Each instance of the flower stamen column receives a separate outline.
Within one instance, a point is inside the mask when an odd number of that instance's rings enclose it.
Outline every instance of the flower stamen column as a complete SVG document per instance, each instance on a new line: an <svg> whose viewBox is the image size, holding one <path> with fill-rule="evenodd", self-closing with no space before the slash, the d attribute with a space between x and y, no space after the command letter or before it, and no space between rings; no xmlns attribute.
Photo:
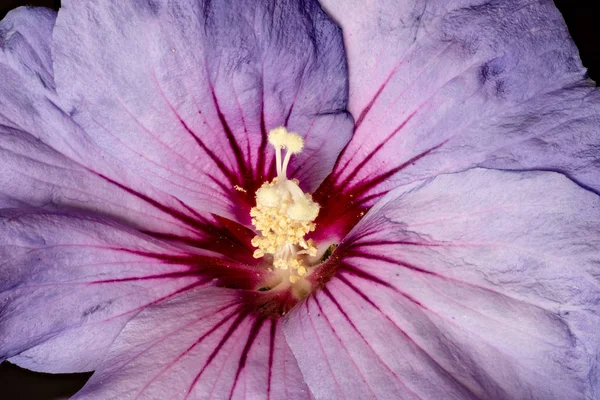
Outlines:
<svg viewBox="0 0 600 400"><path fill-rule="evenodd" d="M319 205L313 201L311 195L303 192L298 185L299 181L287 179L287 166L292 155L301 152L304 144L302 137L294 133L289 132L282 126L269 131L269 143L275 147L276 156L277 177L270 182L265 182L256 192L256 207L251 208L252 223L261 234L253 238L252 245L257 247L253 257L260 258L269 255L273 258L272 264L276 271L286 276L289 283L294 284L307 274L308 270L302 258L306 255L315 257L318 251L312 240L303 238L310 232L314 231L315 227L314 221L319 213ZM285 155L282 159L282 152L285 148Z"/></svg>

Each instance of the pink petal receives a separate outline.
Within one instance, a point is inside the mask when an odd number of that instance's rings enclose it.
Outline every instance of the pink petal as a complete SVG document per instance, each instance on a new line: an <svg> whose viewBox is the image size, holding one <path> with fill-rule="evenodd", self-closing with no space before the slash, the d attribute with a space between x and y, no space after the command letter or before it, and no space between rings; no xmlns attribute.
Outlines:
<svg viewBox="0 0 600 400"><path fill-rule="evenodd" d="M234 8L222 1L205 2L115 1L101 2L64 1L54 34L54 55L57 86L62 100L75 120L82 125L99 148L124 168L136 172L152 187L176 197L193 209L211 212L249 223L248 213L256 188L273 175L272 152L266 141L267 130L284 124L306 137L307 148L290 167L306 189L314 189L330 171L340 150L350 137L351 119L346 112L347 92L346 67L340 31L325 15L315 2L265 1L248 0L237 2ZM235 191L235 185L247 191Z"/></svg>
<svg viewBox="0 0 600 400"><path fill-rule="evenodd" d="M507 1L484 2L451 0L434 2L385 0L379 1L348 1L322 0L324 7L343 29L349 64L350 93L349 108L356 121L355 135L344 151L324 192L329 193L345 192L362 206L370 206L391 188L443 173L453 172L480 165L503 169L540 169L561 171L585 186L600 190L597 116L600 111L600 93L587 78L561 15L551 2Z"/></svg>
<svg viewBox="0 0 600 400"><path fill-rule="evenodd" d="M598 309L600 302L600 199L557 173L514 173L478 169L439 177L391 192L371 210L336 250L335 256L340 259L337 271L327 286L290 314L283 330L309 387L316 398L449 399L590 399L598 397L600 370L598 363L600 320Z"/></svg>
<svg viewBox="0 0 600 400"><path fill-rule="evenodd" d="M297 365L285 341L279 321L267 319L245 311L244 302L239 292L222 289L203 289L191 291L185 294L148 307L129 322L112 346L106 358L76 398L89 399L123 398L132 399L204 399L213 398L248 399L310 399L309 395Z"/></svg>
<svg viewBox="0 0 600 400"><path fill-rule="evenodd" d="M146 306L220 278L224 267L220 260L176 248L102 219L6 209L0 213L0 318L0 359L9 359L26 368L48 372L73 372L93 369L124 324ZM230 283L237 279L252 284L252 275L237 270L234 262L227 261L227 276Z"/></svg>

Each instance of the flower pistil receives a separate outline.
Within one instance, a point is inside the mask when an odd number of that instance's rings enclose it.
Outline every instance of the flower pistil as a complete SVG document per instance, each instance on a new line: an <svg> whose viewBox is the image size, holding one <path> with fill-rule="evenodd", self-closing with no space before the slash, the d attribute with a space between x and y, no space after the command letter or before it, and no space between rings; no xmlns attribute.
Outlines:
<svg viewBox="0 0 600 400"><path fill-rule="evenodd" d="M317 248L311 239L306 240L304 236L315 230L315 220L319 212L319 205L313 201L311 195L302 191L296 179L289 180L286 175L289 162L292 155L301 152L304 145L302 137L297 134L289 132L284 126L270 130L268 138L269 143L275 147L277 175L271 182L265 182L256 192L256 206L251 209L252 223L260 233L252 239L252 245L257 248L254 253L254 258L260 258L270 254L273 260L272 264L275 269L287 274L289 282L293 284L308 273L307 267L301 257L306 255L314 257L317 253ZM282 152L285 148L285 155L282 159Z"/></svg>

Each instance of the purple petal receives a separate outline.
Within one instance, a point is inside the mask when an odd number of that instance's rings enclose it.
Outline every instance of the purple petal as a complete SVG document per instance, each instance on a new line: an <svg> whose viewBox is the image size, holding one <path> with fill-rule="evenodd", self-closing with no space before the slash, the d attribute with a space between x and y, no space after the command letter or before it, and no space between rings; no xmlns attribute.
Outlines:
<svg viewBox="0 0 600 400"><path fill-rule="evenodd" d="M491 166L502 169L540 169L561 171L585 186L600 190L600 172L597 117L600 112L600 93L586 76L561 15L551 2L509 1L480 2L455 0L434 2L385 0L373 2L323 0L324 7L343 29L349 64L350 93L349 108L356 120L355 135L339 160L325 192L348 193L363 206L369 206L392 188L442 173L460 171L473 166Z"/></svg>
<svg viewBox="0 0 600 400"><path fill-rule="evenodd" d="M219 278L219 272L223 267L219 260L175 248L101 219L7 209L0 212L0 332L0 360L8 358L26 368L48 372L70 372L94 369L95 365L103 356L107 347L127 321L148 305ZM227 262L227 278L251 283L250 277L236 271L234 262Z"/></svg>
<svg viewBox="0 0 600 400"><path fill-rule="evenodd" d="M56 17L56 12L45 8L20 7L9 12L0 22L2 28L0 32L0 46L3 50L0 54L3 69L8 65L29 79L33 78L44 86L53 86L51 53L49 45ZM9 81L10 77L4 69L3 72L4 80Z"/></svg>
<svg viewBox="0 0 600 400"><path fill-rule="evenodd" d="M120 398L137 398L160 399L164 398L191 399L226 398L237 399L309 399L308 391L283 335L280 321L265 319L245 311L244 300L238 292L221 289L206 289L193 291L147 308L130 321L113 344L106 358L76 398L93 399Z"/></svg>
<svg viewBox="0 0 600 400"><path fill-rule="evenodd" d="M556 172L518 173L477 169L443 176L393 191L378 203L335 251L340 260L336 274L323 290L310 297L305 305L292 311L283 329L311 392L318 398L486 399L597 399L599 378L600 282L600 199Z"/></svg>
<svg viewBox="0 0 600 400"><path fill-rule="evenodd" d="M237 1L234 6L223 1L184 2L148 1L126 2L116 1L102 2L64 1L54 34L54 59L58 91L74 119L83 126L100 148L127 168L140 174L151 185L178 198L195 209L204 210L209 203L211 212L249 222L248 213L255 189L273 174L272 151L267 147L266 132L282 124L306 137L306 149L289 168L307 189L314 189L330 171L339 152L351 135L351 119L346 112L347 92L346 64L340 30L325 16L315 1ZM236 185L246 190L245 194L233 189Z"/></svg>
<svg viewBox="0 0 600 400"><path fill-rule="evenodd" d="M168 194L155 190L137 175L120 167L89 141L85 133L61 108L55 91L50 53L50 40L56 14L49 10L37 8L19 8L9 13L0 23L0 74L2 78L0 82L0 152L0 207L34 206L50 209L82 209L116 217L145 230L197 239L208 236L204 225L216 225L212 222L204 223L179 201ZM130 187L138 187L136 192Z"/></svg>

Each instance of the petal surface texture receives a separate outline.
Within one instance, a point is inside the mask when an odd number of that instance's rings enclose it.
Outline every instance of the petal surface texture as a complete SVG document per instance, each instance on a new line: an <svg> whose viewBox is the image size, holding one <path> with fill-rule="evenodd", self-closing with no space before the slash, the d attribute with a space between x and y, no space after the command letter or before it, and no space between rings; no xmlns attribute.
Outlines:
<svg viewBox="0 0 600 400"><path fill-rule="evenodd" d="M353 122L347 111L347 71L341 32L314 1L241 0L237 1L114 1L64 1L54 30L53 53L57 89L69 113L85 130L99 148L125 168L141 175L146 185L173 196L197 211L208 211L249 223L249 210L255 190L273 174L273 153L267 142L267 130L283 125L309 139L302 154L293 160L290 169L305 190L313 190L328 175L339 152L349 139Z"/></svg>
<svg viewBox="0 0 600 400"><path fill-rule="evenodd" d="M327 286L290 313L283 330L313 395L318 399L344 398L413 399L598 399L598 375L600 280L600 198L559 174L550 172L510 172L476 169L465 172L438 176L420 184L398 189L385 196L346 238L331 257L339 258L339 269Z"/></svg>
<svg viewBox="0 0 600 400"><path fill-rule="evenodd" d="M84 210L117 218L142 229L187 237L202 237L198 224L193 223L193 215L173 197L144 185L139 175L133 174L105 155L61 107L56 93L50 52L52 32L57 14L44 8L20 8L10 12L0 23L0 151L0 207L43 207L47 209ZM120 185L114 181L119 178Z"/></svg>
<svg viewBox="0 0 600 400"><path fill-rule="evenodd" d="M335 168L331 191L345 191L368 207L392 188L442 173L460 171L475 166L522 170L537 169L560 171L584 186L600 191L600 156L598 149L600 93L586 75L562 17L551 1L505 0L487 2L466 0L414 0L348 1L322 0L323 6L343 29L349 65L350 94L349 109L356 120L355 134Z"/></svg>
<svg viewBox="0 0 600 400"><path fill-rule="evenodd" d="M152 303L206 283L207 279L195 273L193 266L203 265L193 255L112 223L95 218L77 217L61 214L5 209L0 212L0 293L0 359L9 359L26 368L48 372L71 372L92 370L105 354L106 350L125 323L145 307Z"/></svg>
<svg viewBox="0 0 600 400"><path fill-rule="evenodd" d="M206 289L193 291L147 308L128 324L118 337L104 362L76 398L91 399L125 398L131 399L311 399L294 358L285 341L279 321L263 319L245 312L239 293L221 289Z"/></svg>

